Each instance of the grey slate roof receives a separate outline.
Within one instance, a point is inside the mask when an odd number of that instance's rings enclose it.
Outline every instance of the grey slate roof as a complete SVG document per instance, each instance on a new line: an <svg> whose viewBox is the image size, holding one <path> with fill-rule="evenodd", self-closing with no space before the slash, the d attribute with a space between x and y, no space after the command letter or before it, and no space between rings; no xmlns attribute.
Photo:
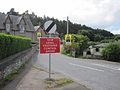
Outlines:
<svg viewBox="0 0 120 90"><path fill-rule="evenodd" d="M25 15L24 17L29 31L35 31L34 28L34 27L28 15Z"/></svg>
<svg viewBox="0 0 120 90"><path fill-rule="evenodd" d="M23 17L24 16L19 16L21 17L18 17L16 24L19 24L21 20Z"/></svg>
<svg viewBox="0 0 120 90"><path fill-rule="evenodd" d="M23 16L18 16L10 15L10 17L12 21L13 25L13 29L16 30L18 30L18 27L17 26L23 17ZM34 28L34 27L29 17L29 15L24 15L24 18L27 28L27 31L35 31ZM7 15L5 14L0 13L0 29L5 29L4 24L3 24L5 20Z"/></svg>
<svg viewBox="0 0 120 90"><path fill-rule="evenodd" d="M40 27L41 26L34 26L35 31L37 31Z"/></svg>
<svg viewBox="0 0 120 90"><path fill-rule="evenodd" d="M5 14L0 13L0 29L4 29L4 25L3 24L5 20L6 16Z"/></svg>
<svg viewBox="0 0 120 90"><path fill-rule="evenodd" d="M14 30L18 30L17 23L19 16L10 15L10 17L13 23L13 28Z"/></svg>

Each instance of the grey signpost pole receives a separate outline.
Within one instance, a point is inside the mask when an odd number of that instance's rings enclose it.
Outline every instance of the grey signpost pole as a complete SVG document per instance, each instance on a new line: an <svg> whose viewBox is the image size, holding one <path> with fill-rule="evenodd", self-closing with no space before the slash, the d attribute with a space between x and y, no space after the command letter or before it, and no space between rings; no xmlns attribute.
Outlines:
<svg viewBox="0 0 120 90"><path fill-rule="evenodd" d="M51 78L51 53L49 53L49 81ZM49 34L49 39L51 36L51 34Z"/></svg>
<svg viewBox="0 0 120 90"><path fill-rule="evenodd" d="M51 54L49 54L49 79L51 79Z"/></svg>
<svg viewBox="0 0 120 90"><path fill-rule="evenodd" d="M67 15L67 35L69 32L69 17Z"/></svg>
<svg viewBox="0 0 120 90"><path fill-rule="evenodd" d="M54 33L55 33L57 27L55 23L53 21L49 20L50 21L45 22L44 27L47 33L48 31L49 35L49 38L51 38L51 34ZM49 53L49 81L51 78L51 53Z"/></svg>

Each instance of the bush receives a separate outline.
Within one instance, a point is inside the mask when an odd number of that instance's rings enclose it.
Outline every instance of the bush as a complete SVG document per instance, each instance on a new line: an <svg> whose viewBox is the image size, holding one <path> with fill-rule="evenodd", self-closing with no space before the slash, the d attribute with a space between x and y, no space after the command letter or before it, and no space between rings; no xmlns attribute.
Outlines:
<svg viewBox="0 0 120 90"><path fill-rule="evenodd" d="M89 46L94 45L100 44L97 42L89 41L88 44Z"/></svg>
<svg viewBox="0 0 120 90"><path fill-rule="evenodd" d="M114 43L112 43L107 46L105 48L102 52L103 58L110 61L115 61L120 62L120 44Z"/></svg>
<svg viewBox="0 0 120 90"><path fill-rule="evenodd" d="M100 42L102 43L111 43L116 41L113 39L105 39Z"/></svg>
<svg viewBox="0 0 120 90"><path fill-rule="evenodd" d="M65 42L64 45L64 49L66 53L70 53L72 55L73 52L75 52L75 56L77 56L82 55L83 51L88 47L88 42L89 40L87 36L79 35L72 34L72 39L71 37L72 41L72 44L70 45L65 45Z"/></svg>
<svg viewBox="0 0 120 90"><path fill-rule="evenodd" d="M83 51L87 48L88 48L88 42L89 40L87 36L79 35L72 34L74 35L72 36L77 38L76 42L73 42L72 44L73 50L74 48L76 52L76 56L82 55Z"/></svg>
<svg viewBox="0 0 120 90"><path fill-rule="evenodd" d="M3 34L1 32L0 37L0 60L14 54L27 49L31 47L31 39L22 37L9 35Z"/></svg>

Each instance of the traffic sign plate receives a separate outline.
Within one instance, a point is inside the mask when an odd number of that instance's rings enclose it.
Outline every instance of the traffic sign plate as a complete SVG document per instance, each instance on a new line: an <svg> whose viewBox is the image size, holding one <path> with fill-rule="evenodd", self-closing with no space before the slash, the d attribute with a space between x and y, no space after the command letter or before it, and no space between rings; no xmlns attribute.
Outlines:
<svg viewBox="0 0 120 90"><path fill-rule="evenodd" d="M60 39L58 38L40 38L40 52L41 54L50 53L59 53L60 51Z"/></svg>
<svg viewBox="0 0 120 90"><path fill-rule="evenodd" d="M55 33L55 32L57 28L56 24L51 20L50 20L46 22L45 21L44 27L46 31L46 32L51 33Z"/></svg>

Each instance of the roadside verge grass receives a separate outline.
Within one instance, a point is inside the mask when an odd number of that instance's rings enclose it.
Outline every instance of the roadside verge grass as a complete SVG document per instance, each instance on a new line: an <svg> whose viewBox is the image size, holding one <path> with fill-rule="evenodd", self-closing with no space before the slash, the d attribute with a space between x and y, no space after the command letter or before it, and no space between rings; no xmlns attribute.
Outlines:
<svg viewBox="0 0 120 90"><path fill-rule="evenodd" d="M69 79L65 78L60 78L62 79L58 79L54 80L53 78L53 80L45 79L45 81L44 81L46 85L47 90L48 89L52 88L56 88L61 87L67 84L73 83L73 81Z"/></svg>

